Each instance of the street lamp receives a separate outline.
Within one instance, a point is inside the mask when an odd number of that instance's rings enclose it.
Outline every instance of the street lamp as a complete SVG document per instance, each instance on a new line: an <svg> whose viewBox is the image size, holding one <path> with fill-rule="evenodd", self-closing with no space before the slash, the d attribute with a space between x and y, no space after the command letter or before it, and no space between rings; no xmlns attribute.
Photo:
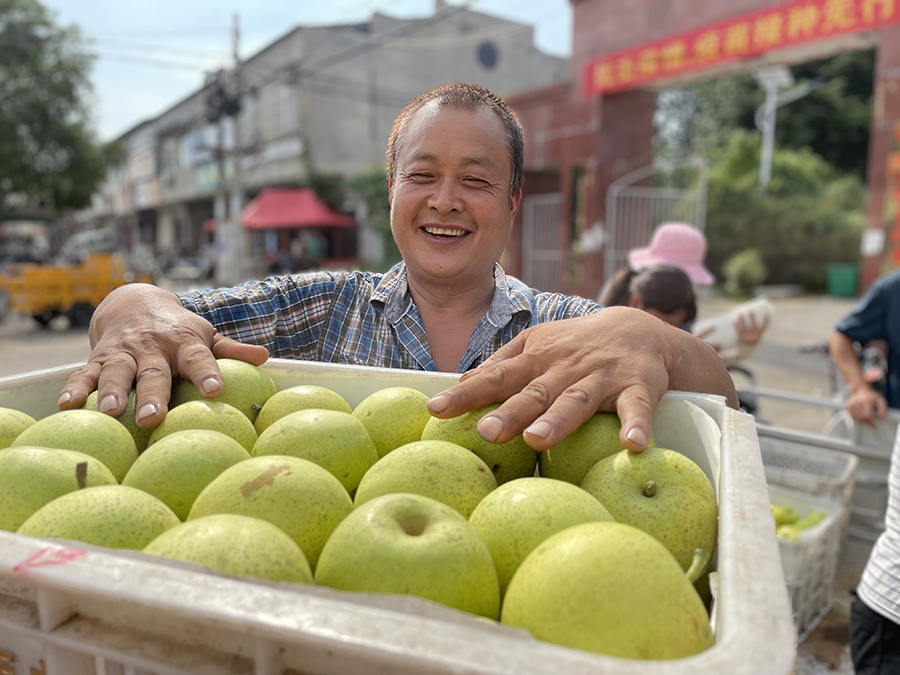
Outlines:
<svg viewBox="0 0 900 675"><path fill-rule="evenodd" d="M764 189L770 180L776 121L777 108L802 98L825 83L824 78L814 78L779 95L779 89L792 86L795 82L793 75L785 65L775 65L758 69L754 74L755 79L766 92L766 100L755 112L755 125L763 134L759 173L759 182Z"/></svg>

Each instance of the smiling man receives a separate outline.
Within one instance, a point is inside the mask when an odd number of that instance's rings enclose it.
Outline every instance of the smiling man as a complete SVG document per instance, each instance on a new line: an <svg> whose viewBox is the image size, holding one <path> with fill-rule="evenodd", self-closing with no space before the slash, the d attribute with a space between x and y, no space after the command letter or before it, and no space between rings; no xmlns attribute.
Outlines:
<svg viewBox="0 0 900 675"><path fill-rule="evenodd" d="M412 101L396 119L387 150L392 232L404 260L386 273L320 272L272 277L236 287L174 295L153 286L133 284L114 290L95 312L89 333L93 350L87 365L72 375L60 395L60 408L79 407L91 391L99 388L99 410L117 416L123 412L131 385L137 387L137 421L144 428L156 427L164 418L173 374L191 379L208 397L221 393L222 379L214 358L236 358L260 365L270 356L362 365L464 373L461 383L430 401L432 414L447 418L499 400L506 403L481 421L478 432L488 441L504 442L520 433L538 451L553 446L598 410L620 413L623 444L636 451L647 447L652 409L668 388L722 395L736 408L734 386L717 353L704 342L641 311L628 308L602 309L591 300L534 290L504 273L497 261L506 246L521 197L524 135L516 117L500 99L479 86L457 83L436 88Z"/></svg>

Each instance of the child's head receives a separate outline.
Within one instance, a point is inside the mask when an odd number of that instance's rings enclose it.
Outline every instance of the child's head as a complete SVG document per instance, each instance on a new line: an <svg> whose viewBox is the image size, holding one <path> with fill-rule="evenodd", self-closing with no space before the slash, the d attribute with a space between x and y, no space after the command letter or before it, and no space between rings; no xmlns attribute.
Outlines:
<svg viewBox="0 0 900 675"><path fill-rule="evenodd" d="M691 280L683 270L672 265L656 265L637 272L628 268L621 270L613 278L601 296L600 303L605 306L629 306L644 310L670 324L679 327L694 320L697 313L695 296Z"/></svg>

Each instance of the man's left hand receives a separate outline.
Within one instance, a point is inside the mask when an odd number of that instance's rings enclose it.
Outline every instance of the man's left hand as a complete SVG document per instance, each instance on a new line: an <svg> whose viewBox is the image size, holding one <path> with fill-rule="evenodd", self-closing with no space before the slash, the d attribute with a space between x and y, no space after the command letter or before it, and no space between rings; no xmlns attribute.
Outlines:
<svg viewBox="0 0 900 675"><path fill-rule="evenodd" d="M651 423L653 409L668 388L723 395L732 407L738 407L734 385L721 359L709 344L640 310L623 307L610 307L590 316L541 324L524 331L476 369L464 375L460 383L429 401L431 413L445 419L501 400L505 403L479 421L478 432L487 441L503 443L523 432L525 441L537 451L553 447L597 412L617 412L622 424L620 439L625 447L636 452L645 449L652 436Z"/></svg>

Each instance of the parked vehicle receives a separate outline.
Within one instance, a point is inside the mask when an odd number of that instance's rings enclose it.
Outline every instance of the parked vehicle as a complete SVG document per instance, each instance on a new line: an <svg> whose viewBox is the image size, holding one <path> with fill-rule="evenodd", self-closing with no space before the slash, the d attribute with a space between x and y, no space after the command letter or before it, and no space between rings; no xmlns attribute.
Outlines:
<svg viewBox="0 0 900 675"><path fill-rule="evenodd" d="M129 270L124 259L118 252L88 252L75 261L48 264L34 263L14 264L4 267L0 272L0 319L5 312L19 312L31 315L38 324L46 328L55 317L62 315L67 316L71 327L83 327L87 326L96 307L110 291L132 281L154 282L152 276L135 274Z"/></svg>

